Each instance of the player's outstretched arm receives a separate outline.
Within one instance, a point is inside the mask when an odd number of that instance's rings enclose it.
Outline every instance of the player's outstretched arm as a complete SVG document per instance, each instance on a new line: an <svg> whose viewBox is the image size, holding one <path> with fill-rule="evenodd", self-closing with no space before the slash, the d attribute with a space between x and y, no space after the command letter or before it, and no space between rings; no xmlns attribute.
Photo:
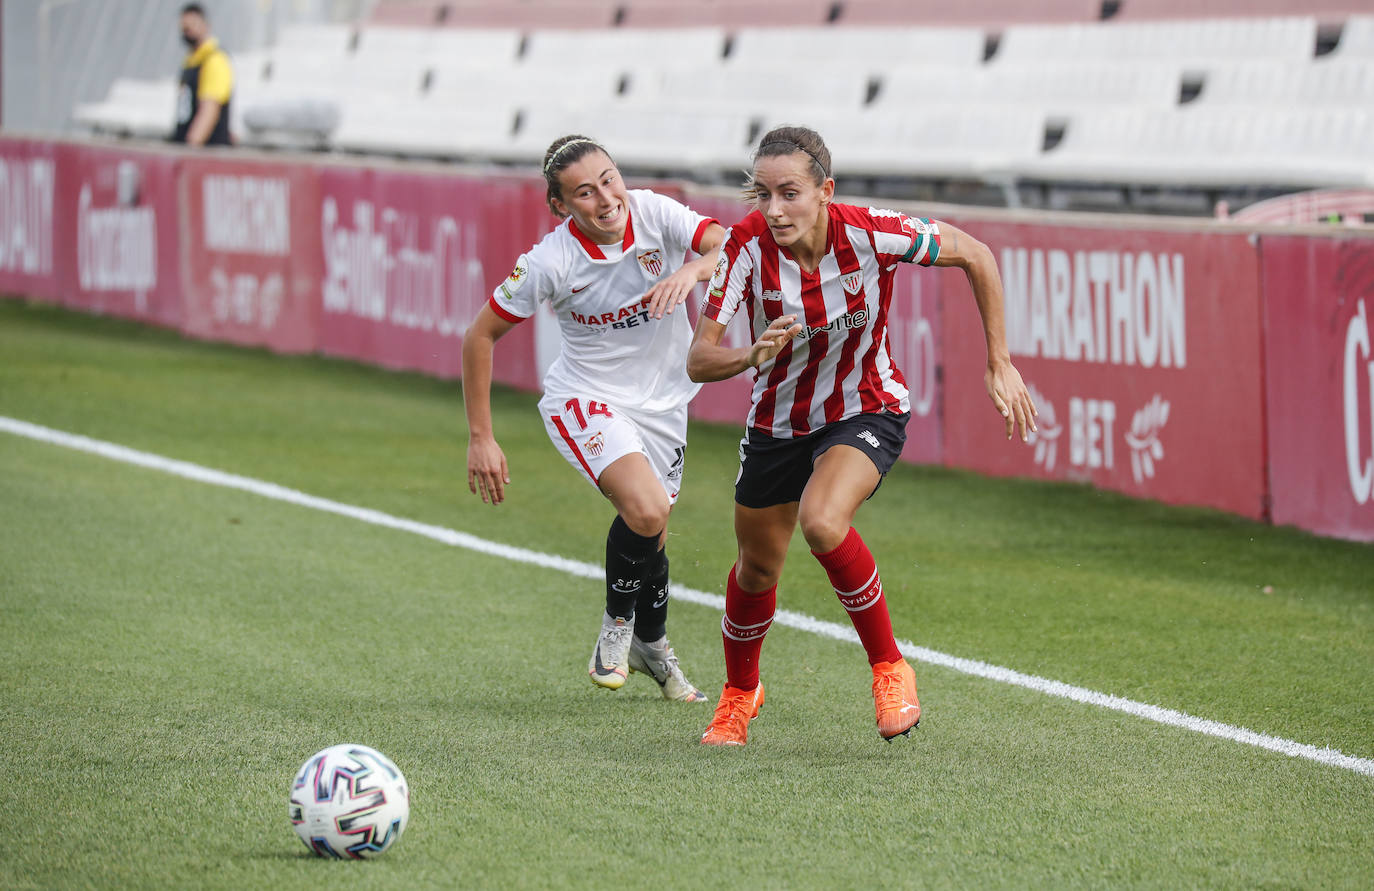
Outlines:
<svg viewBox="0 0 1374 891"><path fill-rule="evenodd" d="M707 382L727 379L749 368L753 368L776 357L786 344L802 330L802 326L796 323L796 315L787 315L774 320L750 348L729 348L721 345L726 326L705 317L699 318L687 359L688 378L697 382Z"/></svg>
<svg viewBox="0 0 1374 891"><path fill-rule="evenodd" d="M1004 419L1007 438L1011 439L1018 426L1022 440L1026 441L1030 432L1036 431L1035 418L1037 411L1019 372L1011 362L1006 339L1003 290L994 255L987 245L948 223L936 221L940 234L940 250L934 265L959 267L965 272L979 310L984 330L988 356L985 384L990 399Z"/></svg>
<svg viewBox="0 0 1374 891"><path fill-rule="evenodd" d="M654 284L645 295L649 315L656 320L671 312L689 297L696 284L710 279L716 267L718 251L724 240L725 230L718 224L712 223L702 235L700 242L700 256L682 266L668 277Z"/></svg>
<svg viewBox="0 0 1374 891"><path fill-rule="evenodd" d="M492 359L495 341L514 327L514 323L501 318L488 305L484 305L464 335L462 354L464 404L469 433L467 457L469 489L480 496L484 503L499 504L504 500L504 487L510 483L507 461L494 436L490 405L490 391L492 375Z"/></svg>

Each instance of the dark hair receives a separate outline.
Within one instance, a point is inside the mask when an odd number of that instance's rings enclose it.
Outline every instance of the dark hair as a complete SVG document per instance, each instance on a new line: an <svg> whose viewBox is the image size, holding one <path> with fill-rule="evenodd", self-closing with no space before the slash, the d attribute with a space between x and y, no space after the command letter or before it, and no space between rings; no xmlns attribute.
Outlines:
<svg viewBox="0 0 1374 891"><path fill-rule="evenodd" d="M181 8L180 15L194 14L199 16L208 20L208 17L204 8L199 2L187 2Z"/></svg>
<svg viewBox="0 0 1374 891"><path fill-rule="evenodd" d="M756 162L759 158L786 156L797 153L807 155L811 162L810 168L814 182L819 187L831 174L831 156L825 142L817 132L807 127L795 126L783 126L772 129L763 135L753 156ZM753 185L751 175L748 185Z"/></svg>
<svg viewBox="0 0 1374 891"><path fill-rule="evenodd" d="M559 175L564 169L594 152L600 151L610 157L609 152L595 140L579 134L572 134L553 140L544 156L543 173L547 187L546 199L551 212L556 216L561 218L568 215L558 210L554 202L563 200Z"/></svg>

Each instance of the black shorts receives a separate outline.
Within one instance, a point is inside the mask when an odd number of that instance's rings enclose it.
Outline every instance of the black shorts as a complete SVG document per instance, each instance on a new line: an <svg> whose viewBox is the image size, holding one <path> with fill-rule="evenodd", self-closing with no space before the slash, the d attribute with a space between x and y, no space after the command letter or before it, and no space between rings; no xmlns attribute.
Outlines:
<svg viewBox="0 0 1374 891"><path fill-rule="evenodd" d="M740 467L736 483L735 501L743 507L764 508L800 500L803 491L812 474L815 461L833 445L850 445L856 447L871 459L880 473L880 482L901 454L906 438L905 428L910 414L877 413L857 415L822 427L804 436L792 438L777 438L755 429L748 429L740 444Z"/></svg>

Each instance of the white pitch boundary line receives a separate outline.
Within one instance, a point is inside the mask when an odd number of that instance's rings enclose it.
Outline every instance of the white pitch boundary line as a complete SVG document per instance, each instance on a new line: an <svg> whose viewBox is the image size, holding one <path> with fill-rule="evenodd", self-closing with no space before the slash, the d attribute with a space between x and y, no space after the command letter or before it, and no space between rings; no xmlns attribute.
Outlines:
<svg viewBox="0 0 1374 891"><path fill-rule="evenodd" d="M0 431L217 486L237 490L429 538L437 542L590 579L604 579L603 566L489 541L469 534L315 496L270 483L14 419L0 415ZM1374 760L1273 736L1104 693L925 648L904 640L897 643L906 657L967 674L1129 714L1141 718L1374 777ZM774 623L842 641L859 642L853 628L788 610L778 610ZM675 584L674 598L723 611L724 597Z"/></svg>

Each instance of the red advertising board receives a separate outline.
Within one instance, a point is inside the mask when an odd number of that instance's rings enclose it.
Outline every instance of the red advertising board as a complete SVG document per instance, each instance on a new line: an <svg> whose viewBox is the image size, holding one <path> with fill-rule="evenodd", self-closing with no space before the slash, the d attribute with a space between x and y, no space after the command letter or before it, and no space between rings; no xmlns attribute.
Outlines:
<svg viewBox="0 0 1374 891"><path fill-rule="evenodd" d="M279 352L310 352L316 348L323 261L320 246L318 168L312 165L237 160L220 156L200 156L184 159L178 188L183 223L181 247L185 293L184 332L199 338L266 347Z"/></svg>
<svg viewBox="0 0 1374 891"><path fill-rule="evenodd" d="M60 209L56 200L59 149L56 144L24 139L0 139L0 294L59 299L62 290L55 248Z"/></svg>
<svg viewBox="0 0 1374 891"><path fill-rule="evenodd" d="M319 226L322 264L319 348L325 353L452 378L461 375L461 343L464 332L495 287L508 275L520 254L555 224L545 204L542 180L508 177L460 177L445 173L332 166L320 170L320 198L315 225ZM494 376L497 381L526 389L539 389L543 364L536 348L537 329L557 328L555 318L539 316L509 332L495 352Z"/></svg>
<svg viewBox="0 0 1374 891"><path fill-rule="evenodd" d="M92 312L136 319L174 328L181 319L181 292L176 181L179 156L163 152L133 150L99 145L68 145L60 148L57 197L62 234L55 246L65 304Z"/></svg>
<svg viewBox="0 0 1374 891"><path fill-rule="evenodd" d="M1324 534L1374 541L1374 239L1289 236L1264 236L1261 243L1264 294L1269 461L1273 522L1293 524Z"/></svg>
<svg viewBox="0 0 1374 891"><path fill-rule="evenodd" d="M1040 431L1029 444L1008 440L985 389L986 348L979 315L965 277L953 270L941 270L945 407L945 453L948 463L994 474L1084 481L1137 496L1219 508L1256 519L1265 515L1258 250L1245 235L975 222L966 229L993 249L1004 281L1008 339L1013 359L1038 402Z"/></svg>

